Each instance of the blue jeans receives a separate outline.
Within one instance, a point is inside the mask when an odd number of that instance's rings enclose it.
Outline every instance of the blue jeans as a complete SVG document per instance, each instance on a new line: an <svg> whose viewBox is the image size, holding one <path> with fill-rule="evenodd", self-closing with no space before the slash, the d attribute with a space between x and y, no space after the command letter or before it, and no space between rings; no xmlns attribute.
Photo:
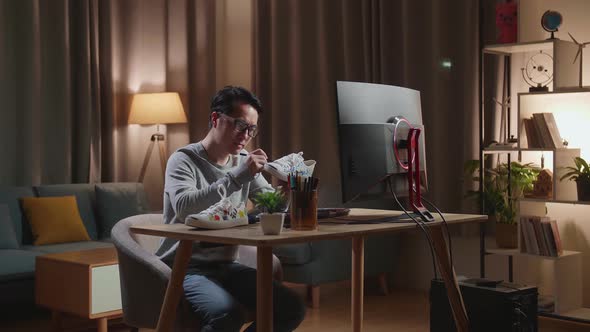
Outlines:
<svg viewBox="0 0 590 332"><path fill-rule="evenodd" d="M208 266L189 267L183 284L185 296L202 322L202 332L238 332L245 322L242 308L246 308L251 314L256 314L256 270L252 268L236 263L221 263ZM302 300L291 290L273 280L273 332L289 332L298 327L305 315L305 307ZM247 332L256 331L256 321L247 328Z"/></svg>

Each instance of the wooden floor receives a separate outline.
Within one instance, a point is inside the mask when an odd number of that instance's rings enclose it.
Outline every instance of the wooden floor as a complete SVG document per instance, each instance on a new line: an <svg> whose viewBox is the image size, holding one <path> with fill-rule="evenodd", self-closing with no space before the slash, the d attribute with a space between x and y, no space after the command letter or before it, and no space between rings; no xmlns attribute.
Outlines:
<svg viewBox="0 0 590 332"><path fill-rule="evenodd" d="M429 325L428 321L429 313L427 293L395 290L388 296L379 295L378 289L367 284L365 293L364 330L372 332L389 331L402 331L406 332L423 331L429 331ZM320 309L308 309L305 320L297 331L306 332L318 331L329 332L339 332L350 331L350 289L348 285L341 283L323 286L321 290L321 304ZM14 318L0 322L0 331L21 332L37 331L41 332L50 331L51 316L45 312L39 312L28 317ZM541 332L573 332L590 331L590 326L540 318L539 324ZM66 318L64 324L66 328L64 331L89 332L95 330L93 324L76 318ZM110 324L109 332L126 332L130 331L120 321ZM297 289L303 296L304 288Z"/></svg>

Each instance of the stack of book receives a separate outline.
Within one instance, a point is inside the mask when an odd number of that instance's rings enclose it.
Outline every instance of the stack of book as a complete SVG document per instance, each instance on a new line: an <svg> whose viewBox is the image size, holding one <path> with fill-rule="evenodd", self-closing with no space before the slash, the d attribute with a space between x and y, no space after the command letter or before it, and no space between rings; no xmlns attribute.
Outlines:
<svg viewBox="0 0 590 332"><path fill-rule="evenodd" d="M534 113L531 118L523 120L529 148L545 148L550 149L559 148L563 148L563 141L561 137L553 115L552 113Z"/></svg>
<svg viewBox="0 0 590 332"><path fill-rule="evenodd" d="M555 257L560 256L563 252L561 241L557 225L555 220L550 220L550 217L528 216L521 216L520 220L521 240L521 252L536 255Z"/></svg>

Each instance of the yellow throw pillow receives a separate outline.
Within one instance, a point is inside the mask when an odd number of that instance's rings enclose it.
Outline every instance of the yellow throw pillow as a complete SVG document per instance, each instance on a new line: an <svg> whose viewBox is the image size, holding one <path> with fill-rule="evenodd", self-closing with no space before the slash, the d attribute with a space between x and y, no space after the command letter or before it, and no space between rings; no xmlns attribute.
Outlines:
<svg viewBox="0 0 590 332"><path fill-rule="evenodd" d="M22 205L24 212L31 227L34 241L34 245L39 245L80 241L89 241L90 239L80 216L75 196L66 196L62 197L31 197L21 198Z"/></svg>

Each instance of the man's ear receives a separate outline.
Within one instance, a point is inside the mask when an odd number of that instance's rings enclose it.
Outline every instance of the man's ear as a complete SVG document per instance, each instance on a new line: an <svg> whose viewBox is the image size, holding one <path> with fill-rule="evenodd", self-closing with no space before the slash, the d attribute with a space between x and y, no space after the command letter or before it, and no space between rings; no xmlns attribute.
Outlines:
<svg viewBox="0 0 590 332"><path fill-rule="evenodd" d="M212 128L216 128L219 120L219 114L216 112L212 112L210 116L211 126Z"/></svg>

